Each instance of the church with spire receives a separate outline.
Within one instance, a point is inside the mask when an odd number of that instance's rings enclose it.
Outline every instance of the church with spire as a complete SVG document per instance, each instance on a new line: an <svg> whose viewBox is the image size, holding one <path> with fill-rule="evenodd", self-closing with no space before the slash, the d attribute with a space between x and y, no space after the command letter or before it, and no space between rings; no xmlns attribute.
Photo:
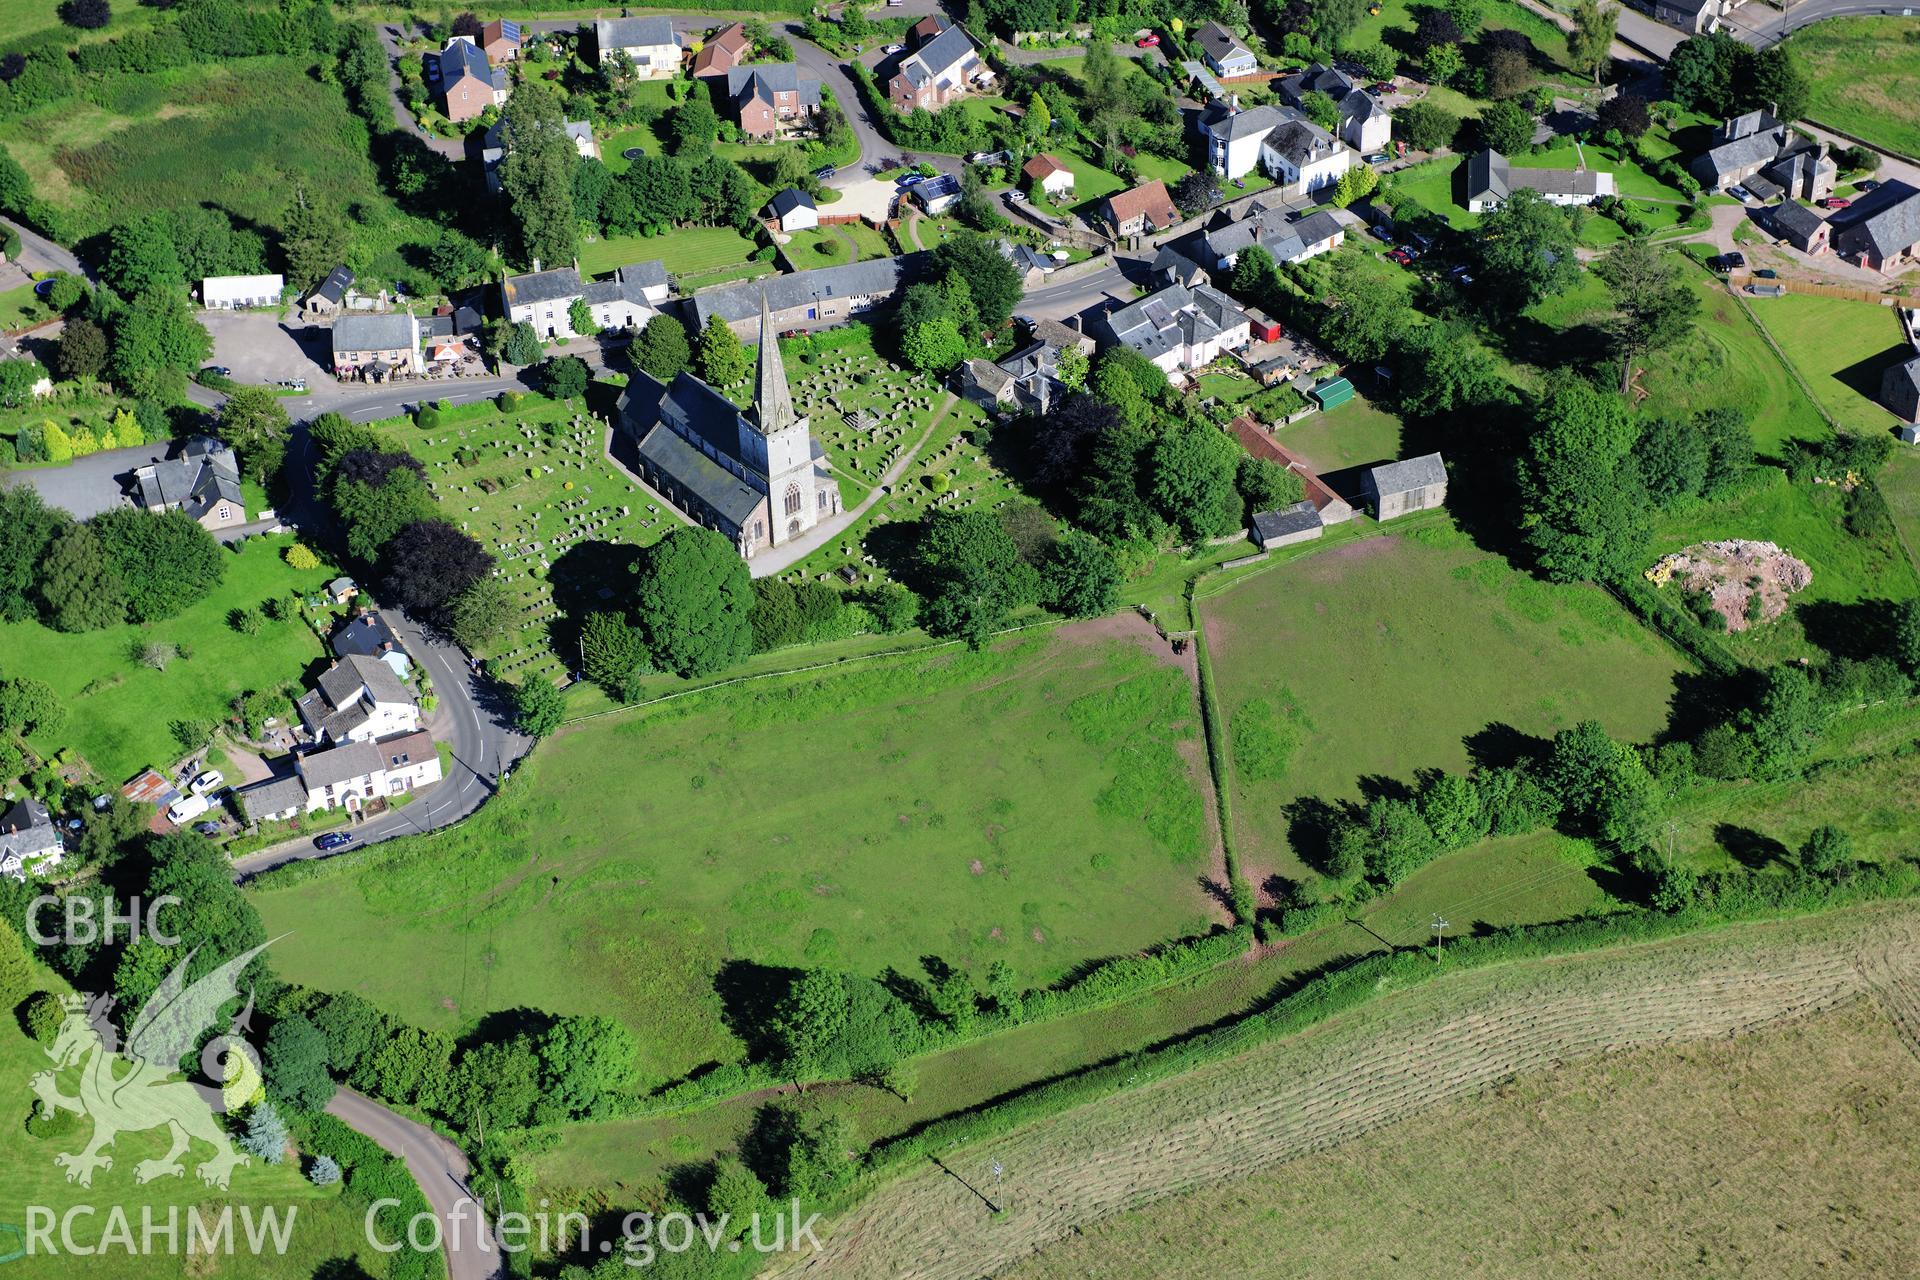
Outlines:
<svg viewBox="0 0 1920 1280"><path fill-rule="evenodd" d="M685 370L665 385L636 369L618 402L618 427L638 474L694 523L713 528L732 539L745 559L788 543L842 510L839 486L807 419L794 405L764 294L752 408L743 411L718 391Z"/></svg>

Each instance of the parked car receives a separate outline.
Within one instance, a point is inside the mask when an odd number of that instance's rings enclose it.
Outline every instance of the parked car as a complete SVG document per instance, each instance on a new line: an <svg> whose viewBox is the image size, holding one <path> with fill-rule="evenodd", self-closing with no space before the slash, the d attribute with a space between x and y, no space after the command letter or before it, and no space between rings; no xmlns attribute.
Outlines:
<svg viewBox="0 0 1920 1280"><path fill-rule="evenodd" d="M1849 207L1852 202L1849 198L1829 197L1817 201L1820 207L1831 210L1843 209Z"/></svg>
<svg viewBox="0 0 1920 1280"><path fill-rule="evenodd" d="M172 805L166 812L167 819L177 826L185 824L207 812L211 806L208 796L196 793L185 796Z"/></svg>
<svg viewBox="0 0 1920 1280"><path fill-rule="evenodd" d="M1754 271L1753 275L1757 278L1762 279L1774 280L1779 278L1778 272L1770 268L1764 268Z"/></svg>
<svg viewBox="0 0 1920 1280"><path fill-rule="evenodd" d="M1156 34L1150 33L1139 38L1136 42L1137 47L1146 48L1158 46L1160 42L1160 37Z"/></svg>
<svg viewBox="0 0 1920 1280"><path fill-rule="evenodd" d="M1377 95L1392 92L1395 86L1390 82L1383 81L1372 84L1370 87L1371 92Z"/></svg>
<svg viewBox="0 0 1920 1280"><path fill-rule="evenodd" d="M224 775L218 770L210 769L202 772L189 783L189 791L194 794L206 794L216 791L225 785Z"/></svg>
<svg viewBox="0 0 1920 1280"><path fill-rule="evenodd" d="M1431 249L1434 240L1431 236L1415 231L1409 231L1406 236L1407 243L1422 253Z"/></svg>
<svg viewBox="0 0 1920 1280"><path fill-rule="evenodd" d="M210 838L220 833L221 827L219 823L214 821L203 821L195 825L194 829L197 833Z"/></svg>
<svg viewBox="0 0 1920 1280"><path fill-rule="evenodd" d="M884 45L881 52L886 55L892 55L904 52L904 46L897 43Z"/></svg>
<svg viewBox="0 0 1920 1280"><path fill-rule="evenodd" d="M1857 190L1861 192L1869 192L1877 189L1882 185L1880 181L1876 179L1862 179L1855 184Z"/></svg>
<svg viewBox="0 0 1920 1280"><path fill-rule="evenodd" d="M1730 197L1745 203L1753 201L1754 197L1744 186L1736 184L1726 188L1726 194Z"/></svg>
<svg viewBox="0 0 1920 1280"><path fill-rule="evenodd" d="M1391 243L1393 232L1390 224L1375 224L1368 227L1368 234L1384 242Z"/></svg>
<svg viewBox="0 0 1920 1280"><path fill-rule="evenodd" d="M214 364L203 367L202 372L225 378L231 378L232 372L228 366Z"/></svg>
<svg viewBox="0 0 1920 1280"><path fill-rule="evenodd" d="M1382 151L1368 154L1362 157L1365 164L1376 165L1382 164L1388 161L1389 157L1388 153Z"/></svg>
<svg viewBox="0 0 1920 1280"><path fill-rule="evenodd" d="M1736 251L1732 251L1720 256L1717 261L1721 264L1721 269L1730 270L1743 269L1746 265L1746 260L1743 253Z"/></svg>
<svg viewBox="0 0 1920 1280"><path fill-rule="evenodd" d="M314 839L314 846L320 850L329 851L345 847L353 841L353 837L351 833L336 831L324 833Z"/></svg>
<svg viewBox="0 0 1920 1280"><path fill-rule="evenodd" d="M297 392L305 392L307 388L306 380L303 378L279 379L276 385Z"/></svg>
<svg viewBox="0 0 1920 1280"><path fill-rule="evenodd" d="M1410 267L1415 258L1406 248L1394 248L1384 256L1402 266Z"/></svg>
<svg viewBox="0 0 1920 1280"><path fill-rule="evenodd" d="M828 164L816 170L813 175L815 181L824 182L832 180L837 174L837 167Z"/></svg>
<svg viewBox="0 0 1920 1280"><path fill-rule="evenodd" d="M1008 203L1021 203L1027 200L1026 194L1017 188L1008 190L1005 194L1005 198Z"/></svg>

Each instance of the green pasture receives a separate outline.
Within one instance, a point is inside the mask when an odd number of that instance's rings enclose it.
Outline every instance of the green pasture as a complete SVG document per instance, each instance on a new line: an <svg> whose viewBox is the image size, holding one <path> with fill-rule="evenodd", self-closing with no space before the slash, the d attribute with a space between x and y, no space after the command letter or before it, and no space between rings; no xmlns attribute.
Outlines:
<svg viewBox="0 0 1920 1280"><path fill-rule="evenodd" d="M1782 297L1753 299L1748 304L1811 390L1816 400L1842 428L1864 432L1890 431L1896 418L1877 402L1881 378L1887 366L1912 357L1893 309L1876 304L1809 295L1789 294Z"/></svg>

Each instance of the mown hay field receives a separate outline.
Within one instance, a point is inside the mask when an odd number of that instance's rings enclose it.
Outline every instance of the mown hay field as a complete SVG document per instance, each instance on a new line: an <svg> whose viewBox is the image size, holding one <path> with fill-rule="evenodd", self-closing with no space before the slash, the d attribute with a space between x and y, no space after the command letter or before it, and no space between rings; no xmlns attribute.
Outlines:
<svg viewBox="0 0 1920 1280"><path fill-rule="evenodd" d="M1109 1219L1184 1193L1219 1196L1219 1184L1327 1151L1334 1165L1349 1142L1406 1122L1548 1068L1622 1053L1726 1044L1732 1036L1877 1003L1906 1040L1898 1051L1883 1043L1855 1077L1854 1119L1873 1114L1877 1129L1867 1147L1891 1146L1861 1171L1885 1171L1862 1182L1829 1173L1826 1183L1845 1193L1825 1225L1865 1258L1896 1259L1913 1248L1907 1139L1916 1112L1913 1041L1920 907L1902 901L1781 923L1735 926L1715 933L1459 972L1402 993L1390 993L1297 1035L1268 1042L1235 1057L1157 1079L1146 1073L1116 1094L980 1143L941 1151L942 1168L917 1169L879 1187L823 1234L823 1252L791 1260L775 1274L788 1276L968 1278L995 1273ZM1822 1155L1761 1098L1751 1099L1745 1135L1764 1127L1778 1160L1736 1139L1716 1150L1727 1166L1775 1163L1766 1179L1823 1184L1802 1170ZM1615 1223L1610 1207L1636 1190L1629 1185L1592 1209L1600 1225L1649 1245L1669 1237L1647 1222ZM1126 1274L1125 1265L1151 1266L1137 1274L1233 1274L1217 1256L1186 1270L1172 1270L1136 1248L1133 1261L1073 1274ZM1390 1251L1401 1238L1371 1215L1349 1215L1354 1250ZM1452 1229L1432 1226L1445 1209L1414 1200L1399 1210L1435 1233L1470 1229L1471 1211ZM1812 1093L1834 1083L1811 1063L1775 1087ZM1481 1161L1503 1191L1520 1177L1496 1147ZM1624 1123L1609 1130L1616 1143L1650 1145L1669 1136ZM1775 1247L1775 1232L1728 1231L1757 1250ZM1702 1195L1698 1182L1662 1179L1661 1195ZM1516 1275L1555 1273L1547 1253L1535 1252ZM1314 1234L1311 1216L1289 1215L1292 1240ZM960 1177L991 1187L992 1214ZM1765 1219L1770 1202L1762 1195L1744 1209ZM1456 1274L1480 1273L1467 1259L1455 1259ZM1576 1229L1583 1218L1563 1205L1561 1215ZM1376 1193L1391 1203L1395 1185L1387 1180ZM1366 1274L1349 1259L1339 1274ZM1587 1153L1547 1149L1571 1161ZM1714 1274L1741 1273L1732 1260ZM1681 1254L1698 1267L1697 1247Z"/></svg>

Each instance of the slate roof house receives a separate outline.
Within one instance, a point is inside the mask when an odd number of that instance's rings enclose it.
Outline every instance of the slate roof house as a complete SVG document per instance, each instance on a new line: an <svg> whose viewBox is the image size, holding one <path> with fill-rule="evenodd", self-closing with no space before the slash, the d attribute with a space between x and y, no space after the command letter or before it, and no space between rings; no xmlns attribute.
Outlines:
<svg viewBox="0 0 1920 1280"><path fill-rule="evenodd" d="M1056 321L1044 319L1033 321L1027 346L997 363L980 358L969 359L956 369L952 378L954 392L991 411L1043 415L1068 393L1058 378L1058 364L1061 353L1071 346L1090 356L1095 343L1078 329Z"/></svg>
<svg viewBox="0 0 1920 1280"><path fill-rule="evenodd" d="M759 326L759 351L752 409L746 412L685 370L665 386L637 369L617 402L618 426L633 445L642 477L690 519L729 537L746 559L800 536L841 510L840 488L806 417L797 412L791 397L769 301L762 298Z"/></svg>
<svg viewBox="0 0 1920 1280"><path fill-rule="evenodd" d="M454 35L436 56L439 73L440 90L448 119L456 124L476 118L489 106L505 105L510 84L506 70L491 65L486 54L471 38Z"/></svg>
<svg viewBox="0 0 1920 1280"><path fill-rule="evenodd" d="M639 329L656 314L655 302L665 299L665 284L662 264L651 263L619 268L611 280L583 282L575 267L545 269L514 276L503 276L501 286L502 310L511 323L530 323L539 336L565 339L577 336L570 317L573 302L584 299L596 325L603 329Z"/></svg>
<svg viewBox="0 0 1920 1280"><path fill-rule="evenodd" d="M623 53L631 60L638 75L644 79L670 78L677 74L681 59L681 48L669 16L602 18L595 21L595 44L600 62L604 63Z"/></svg>
<svg viewBox="0 0 1920 1280"><path fill-rule="evenodd" d="M1652 0L1651 9L1654 20L1693 34L1704 34L1717 28L1725 10L1733 6L1725 0Z"/></svg>
<svg viewBox="0 0 1920 1280"><path fill-rule="evenodd" d="M402 680L409 678L412 670L411 659L398 636L377 610L367 610L340 622L333 631L330 646L336 658L365 657L382 661Z"/></svg>
<svg viewBox="0 0 1920 1280"><path fill-rule="evenodd" d="M0 875L24 881L29 871L46 871L58 864L64 856L63 839L45 804L30 796L14 802L0 814Z"/></svg>
<svg viewBox="0 0 1920 1280"><path fill-rule="evenodd" d="M1712 192L1743 183L1763 200L1777 198L1782 193L1809 202L1831 195L1838 167L1828 154L1826 145L1798 133L1763 110L1758 110L1724 120L1713 132L1711 147L1688 164L1690 173Z"/></svg>
<svg viewBox="0 0 1920 1280"><path fill-rule="evenodd" d="M780 63L736 67L726 73L726 111L743 132L753 139L768 139L795 122L808 120L821 104L820 81L801 77L796 63Z"/></svg>
<svg viewBox="0 0 1920 1280"><path fill-rule="evenodd" d="M957 24L942 26L935 35L923 35L937 24L925 19L910 32L911 48L897 57L890 71L882 64L880 79L894 108L905 113L917 107L934 110L967 93L975 86L984 87L992 82L992 73L980 58L977 45L963 27Z"/></svg>
<svg viewBox="0 0 1920 1280"><path fill-rule="evenodd" d="M338 315L345 303L346 295L356 278L351 268L345 265L340 265L333 268L321 283L305 300L303 306L303 315L309 322Z"/></svg>
<svg viewBox="0 0 1920 1280"><path fill-rule="evenodd" d="M1246 44L1216 21L1207 21L1193 33L1193 39L1200 49L1205 62L1216 76L1233 77L1255 74L1259 70L1257 57Z"/></svg>
<svg viewBox="0 0 1920 1280"><path fill-rule="evenodd" d="M1339 101L1340 117L1338 127L1339 136L1350 146L1363 154L1384 151L1391 140L1391 112L1371 92L1356 88Z"/></svg>
<svg viewBox="0 0 1920 1280"><path fill-rule="evenodd" d="M417 731L374 742L354 742L294 757L292 774L250 784L236 789L234 794L251 822L284 819L338 806L355 813L373 799L402 795L440 780L443 775L435 742L429 733Z"/></svg>
<svg viewBox="0 0 1920 1280"><path fill-rule="evenodd" d="M1259 164L1261 146L1267 135L1285 121L1298 117L1299 112L1266 104L1242 111L1224 102L1215 104L1202 114L1200 127L1208 139L1208 164L1214 172L1229 179L1241 177L1253 171Z"/></svg>
<svg viewBox="0 0 1920 1280"><path fill-rule="evenodd" d="M1169 374L1205 366L1221 354L1246 348L1251 338L1248 316L1232 299L1207 285L1191 289L1173 284L1101 318L1100 331L1107 341L1131 348Z"/></svg>
<svg viewBox="0 0 1920 1280"><path fill-rule="evenodd" d="M1309 92L1324 92L1338 104L1357 87L1356 82L1343 72L1315 61L1304 70L1282 78L1276 84L1283 102L1298 109Z"/></svg>
<svg viewBox="0 0 1920 1280"><path fill-rule="evenodd" d="M1920 422L1920 356L1888 368L1883 375L1879 400L1886 408L1907 423Z"/></svg>
<svg viewBox="0 0 1920 1280"><path fill-rule="evenodd" d="M1379 521L1384 521L1415 512L1442 506L1446 498L1447 478L1442 456L1437 452L1370 468L1363 477L1363 490Z"/></svg>
<svg viewBox="0 0 1920 1280"><path fill-rule="evenodd" d="M1476 214L1497 208L1509 198L1513 190L1525 188L1537 191L1550 203L1561 206L1588 205L1602 196L1616 194L1613 173L1584 169L1568 170L1511 167L1505 156L1486 148L1470 158L1466 167L1466 209Z"/></svg>
<svg viewBox="0 0 1920 1280"><path fill-rule="evenodd" d="M179 508L211 532L246 523L247 518L236 457L232 449L205 435L190 437L177 457L137 467L133 473L135 504L153 513Z"/></svg>
<svg viewBox="0 0 1920 1280"><path fill-rule="evenodd" d="M1181 216L1162 179L1154 179L1126 191L1112 194L1101 205L1102 215L1116 238L1121 239L1164 230L1178 223Z"/></svg>
<svg viewBox="0 0 1920 1280"><path fill-rule="evenodd" d="M1299 262L1332 250L1344 242L1345 229L1340 220L1327 210L1318 209L1295 220L1284 207L1258 208L1252 216L1209 230L1201 240L1202 255L1214 271L1226 271L1234 267L1241 252L1256 244L1265 249L1277 262Z"/></svg>
<svg viewBox="0 0 1920 1280"><path fill-rule="evenodd" d="M1831 214L1828 219L1831 246L1841 257L1870 270L1889 273L1915 261L1915 247L1920 244L1920 191L1900 180L1890 179L1873 191L1856 198L1850 207Z"/></svg>
<svg viewBox="0 0 1920 1280"><path fill-rule="evenodd" d="M378 382L400 374L418 375L423 369L420 345L420 325L418 319L407 311L384 314L346 314L335 320L331 332L333 367L336 378L358 378Z"/></svg>
<svg viewBox="0 0 1920 1280"><path fill-rule="evenodd" d="M777 194L769 201L768 212L777 227L785 233L818 227L819 223L817 206L812 196L798 189L790 188Z"/></svg>
<svg viewBox="0 0 1920 1280"><path fill-rule="evenodd" d="M1309 120L1302 118L1283 122L1262 139L1259 156L1261 169L1279 183L1310 194L1332 186L1352 166L1354 152L1340 140Z"/></svg>
<svg viewBox="0 0 1920 1280"><path fill-rule="evenodd" d="M1286 507L1254 514L1250 523L1252 540L1264 550L1269 551L1280 547L1318 538L1324 531L1324 522L1319 510L1311 500L1304 499Z"/></svg>
<svg viewBox="0 0 1920 1280"><path fill-rule="evenodd" d="M1801 251L1810 254L1822 253L1829 248L1830 229L1826 220L1813 209L1792 199L1787 199L1772 208L1768 215L1770 224L1777 235Z"/></svg>
<svg viewBox="0 0 1920 1280"><path fill-rule="evenodd" d="M928 254L915 253L799 272L705 290L688 298L695 330L700 331L717 315L745 341L758 341L762 316L770 313L775 332L841 322L891 301L904 287L926 274Z"/></svg>
<svg viewBox="0 0 1920 1280"><path fill-rule="evenodd" d="M689 73L695 78L722 76L744 63L751 52L751 43L743 23L735 22L721 29L695 53Z"/></svg>
<svg viewBox="0 0 1920 1280"><path fill-rule="evenodd" d="M351 653L320 675L314 688L295 702L303 727L319 742L365 742L420 729L420 705L388 664L375 657Z"/></svg>

